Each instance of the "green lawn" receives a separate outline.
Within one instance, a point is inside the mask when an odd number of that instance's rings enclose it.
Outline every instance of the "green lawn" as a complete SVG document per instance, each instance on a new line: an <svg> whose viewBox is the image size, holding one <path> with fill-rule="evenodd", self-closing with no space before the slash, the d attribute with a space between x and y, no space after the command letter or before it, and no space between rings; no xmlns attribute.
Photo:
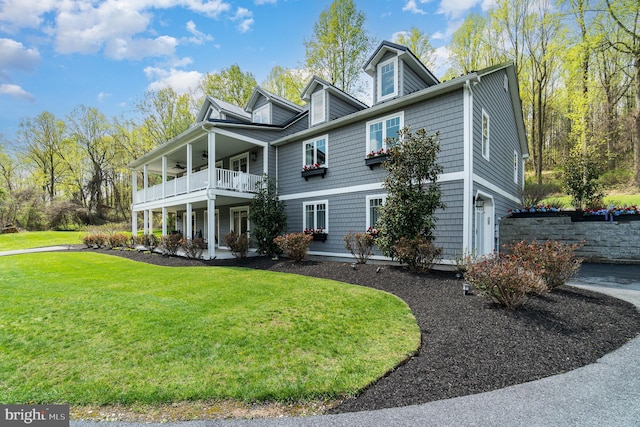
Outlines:
<svg viewBox="0 0 640 427"><path fill-rule="evenodd" d="M418 349L421 332L407 305L395 296L368 288L294 275L237 268L207 267L174 268L153 266L107 255L66 252L0 257L0 402L7 404L19 403L122 404L171 402L207 399L270 400L291 401L342 396L356 393Z"/></svg>
<svg viewBox="0 0 640 427"><path fill-rule="evenodd" d="M612 204L618 207L633 206L640 206L640 195L618 194L606 196L602 199L604 203L602 207L607 207ZM571 197L567 195L559 197L557 196L548 198L543 201L542 204L548 204L550 203L557 204L556 202L560 201L561 207L567 208L571 208Z"/></svg>
<svg viewBox="0 0 640 427"><path fill-rule="evenodd" d="M71 231L67 232L53 231L45 231L43 232L23 232L12 234L0 234L0 251L7 251L40 247L73 244L82 244L82 237L88 233L84 232Z"/></svg>

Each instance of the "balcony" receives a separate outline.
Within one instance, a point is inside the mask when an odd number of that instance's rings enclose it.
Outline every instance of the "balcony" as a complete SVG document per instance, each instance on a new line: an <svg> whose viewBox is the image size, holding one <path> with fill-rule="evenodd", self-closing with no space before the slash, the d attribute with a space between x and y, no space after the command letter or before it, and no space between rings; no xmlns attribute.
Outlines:
<svg viewBox="0 0 640 427"><path fill-rule="evenodd" d="M164 184L164 198L174 197L183 194L204 190L210 188L248 193L256 193L258 189L258 184L262 177L261 175L256 175L224 169L215 168L216 182L210 186L208 185L209 171L205 170L193 173L189 176L189 186L187 183L187 176L176 178L163 184L158 184L147 188L145 197L145 189L138 190L136 194L136 203L142 203L163 199L163 186Z"/></svg>

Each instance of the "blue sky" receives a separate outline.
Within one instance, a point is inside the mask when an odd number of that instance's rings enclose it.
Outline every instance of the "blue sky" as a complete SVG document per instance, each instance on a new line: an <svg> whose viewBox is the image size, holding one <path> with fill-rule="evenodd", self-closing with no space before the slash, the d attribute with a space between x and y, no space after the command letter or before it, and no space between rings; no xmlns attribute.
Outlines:
<svg viewBox="0 0 640 427"><path fill-rule="evenodd" d="M117 116L132 117L135 104L143 97L145 91L171 86L180 93L194 86L205 73L219 71L237 63L243 71L253 73L260 84L274 65L286 68L301 68L305 54L303 41L311 37L313 26L321 12L332 3L328 0L0 0L0 133L8 142L14 139L21 120L48 111L62 119L78 105L96 107L109 117ZM494 4L493 0L355 0L358 9L365 13L367 30L378 40L393 40L397 33L416 27L428 35L438 54L436 75L442 75L447 68L447 47L451 36L469 12L481 12Z"/></svg>

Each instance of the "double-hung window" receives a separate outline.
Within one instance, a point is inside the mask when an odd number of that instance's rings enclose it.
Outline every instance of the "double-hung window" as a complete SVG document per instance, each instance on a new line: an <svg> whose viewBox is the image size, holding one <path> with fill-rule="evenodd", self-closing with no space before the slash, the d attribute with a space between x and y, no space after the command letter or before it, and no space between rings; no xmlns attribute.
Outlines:
<svg viewBox="0 0 640 427"><path fill-rule="evenodd" d="M385 204L387 196L385 195L372 195L366 197L366 222L367 230L377 229L379 226L378 222L381 214L380 208Z"/></svg>
<svg viewBox="0 0 640 427"><path fill-rule="evenodd" d="M258 108L253 111L253 123L271 124L271 111L270 104L267 104Z"/></svg>
<svg viewBox="0 0 640 427"><path fill-rule="evenodd" d="M311 99L311 126L325 121L325 91L321 90L312 94Z"/></svg>
<svg viewBox="0 0 640 427"><path fill-rule="evenodd" d="M321 200L323 201L303 202L303 230L312 230L319 233L328 233L328 200Z"/></svg>
<svg viewBox="0 0 640 427"><path fill-rule="evenodd" d="M311 168L313 169L321 167L327 167L327 158L328 138L326 134L324 136L303 142L303 168Z"/></svg>
<svg viewBox="0 0 640 427"><path fill-rule="evenodd" d="M379 154L385 153L390 146L388 143L387 138L391 139L398 138L398 134L400 130L404 125L404 116L402 112L392 115L370 121L366 123L367 129L367 156L371 155L372 153Z"/></svg>
<svg viewBox="0 0 640 427"><path fill-rule="evenodd" d="M398 94L398 61L396 57L383 62L379 63L377 67L377 100L380 101L397 96Z"/></svg>
<svg viewBox="0 0 640 427"><path fill-rule="evenodd" d="M482 110L482 156L487 160L489 160L490 138L490 120L489 116L486 111Z"/></svg>

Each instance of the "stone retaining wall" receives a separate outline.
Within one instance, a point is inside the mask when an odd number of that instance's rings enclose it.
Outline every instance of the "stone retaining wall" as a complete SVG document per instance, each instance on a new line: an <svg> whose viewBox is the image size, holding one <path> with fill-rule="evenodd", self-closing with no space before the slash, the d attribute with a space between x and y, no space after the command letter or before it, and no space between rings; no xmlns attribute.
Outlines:
<svg viewBox="0 0 640 427"><path fill-rule="evenodd" d="M572 222L571 218L567 216L557 216L559 217L504 218L500 221L499 230L499 238L500 246L523 240L529 241L536 240L540 241L553 240L569 243L584 243L576 254L589 262L614 263L635 263L640 264L640 221L615 221L611 222L601 221Z"/></svg>

